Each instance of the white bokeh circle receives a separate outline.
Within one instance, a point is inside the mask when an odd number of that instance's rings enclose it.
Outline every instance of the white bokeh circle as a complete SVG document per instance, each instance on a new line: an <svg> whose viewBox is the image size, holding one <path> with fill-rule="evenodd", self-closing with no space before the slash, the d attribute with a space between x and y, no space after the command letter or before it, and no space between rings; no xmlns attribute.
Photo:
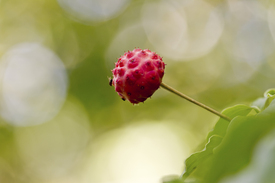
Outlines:
<svg viewBox="0 0 275 183"><path fill-rule="evenodd" d="M18 126L26 126L39 124L47 121L53 118L59 111L65 101L67 90L67 74L64 65L57 55L47 48L38 43L30 43L26 42L14 46L9 51L5 53L0 61L1 65L1 72L0 81L1 85L0 92L0 114L10 124Z"/></svg>
<svg viewBox="0 0 275 183"><path fill-rule="evenodd" d="M114 64L117 60L119 56L123 55L125 51L131 50L131 51L136 47L143 48L141 49L148 48L147 39L146 35L141 24L136 23L121 30L114 38L108 48L105 55L106 67L109 69L113 69L114 65Z"/></svg>
<svg viewBox="0 0 275 183"><path fill-rule="evenodd" d="M125 9L129 3L129 0L115 0L117 1L109 0L58 0L58 2L62 9L64 10L75 19L83 23L105 21L111 19Z"/></svg>
<svg viewBox="0 0 275 183"><path fill-rule="evenodd" d="M217 43L223 31L224 22L217 10L209 4L201 0L189 1L175 0L177 1L169 1L149 2L144 4L141 15L143 26L149 40L160 54L174 60L188 60L198 58L203 56L210 52Z"/></svg>
<svg viewBox="0 0 275 183"><path fill-rule="evenodd" d="M15 144L18 151L18 156L21 160L24 174L37 180L37 182L51 181L63 177L68 177L71 175L76 175L75 170L72 174L72 169L76 168L88 143L92 136L92 132L89 125L90 123L88 114L83 105L76 98L69 96L59 113L55 118L44 124L22 128L15 128L14 133Z"/></svg>
<svg viewBox="0 0 275 183"><path fill-rule="evenodd" d="M266 62L267 58L275 51L274 42L267 23L267 11L263 5L257 1L252 2L244 0L236 1L232 1L228 0L228 4L226 12L226 27L222 41L225 49L231 58L231 64L234 74L235 78L240 82L247 82L259 69L262 64Z"/></svg>
<svg viewBox="0 0 275 183"><path fill-rule="evenodd" d="M180 175L183 167L183 162L190 152L190 147L187 141L184 142L181 136L183 134L187 138L192 138L191 134L175 125L172 121L161 123L157 123L146 121L146 122L110 131L102 135L94 141L88 154L88 158L85 162L86 166L82 172L84 178L83 182L94 182L107 183L111 182L116 183L141 183L158 183L164 176L171 175Z"/></svg>

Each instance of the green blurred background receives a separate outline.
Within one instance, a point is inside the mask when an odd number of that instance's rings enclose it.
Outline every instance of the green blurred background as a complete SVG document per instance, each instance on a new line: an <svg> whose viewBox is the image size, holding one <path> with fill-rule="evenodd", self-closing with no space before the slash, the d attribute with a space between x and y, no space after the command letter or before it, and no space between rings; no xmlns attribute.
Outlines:
<svg viewBox="0 0 275 183"><path fill-rule="evenodd" d="M275 6L266 0L109 0L0 0L0 168L0 182L9 183L158 183L165 175L180 175L184 168L184 161L204 140L218 118L212 114L160 88L145 104L133 105L126 101L122 101L108 82L108 77L112 76L111 70L120 55L137 47L154 51L163 57L166 67L163 82L202 102L220 111L226 107L241 103L247 104L261 96L264 91L275 86Z"/></svg>

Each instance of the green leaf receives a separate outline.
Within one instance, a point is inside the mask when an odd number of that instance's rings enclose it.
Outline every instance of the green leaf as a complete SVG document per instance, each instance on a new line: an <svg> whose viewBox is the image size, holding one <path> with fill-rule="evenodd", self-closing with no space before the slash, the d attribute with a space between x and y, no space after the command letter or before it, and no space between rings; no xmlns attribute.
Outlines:
<svg viewBox="0 0 275 183"><path fill-rule="evenodd" d="M266 91L264 99L259 99L253 104L258 104L251 107L244 105L237 105L226 109L221 113L233 119L230 123L223 119L219 119L214 128L208 135L207 138L208 142L204 150L200 152L192 154L185 162L186 166L185 171L181 179L184 180L196 169L195 177L203 182L217 182L222 178L238 171L249 163L254 146L257 141L258 140L271 129L275 127L275 100L273 101L275 97L275 89ZM266 109L260 113L259 113L262 108Z"/></svg>
<svg viewBox="0 0 275 183"><path fill-rule="evenodd" d="M265 101L264 109L268 107L275 97L275 89L271 89L267 90L264 94L265 98L267 98L266 103Z"/></svg>
<svg viewBox="0 0 275 183"><path fill-rule="evenodd" d="M274 183L275 181L274 171L275 169L275 155L274 157L275 151L275 130L272 130L269 134L262 139L260 141L256 146L253 153L251 161L247 167L236 174L229 177L227 177L221 182L228 183L247 183L245 182L254 183Z"/></svg>
<svg viewBox="0 0 275 183"><path fill-rule="evenodd" d="M255 145L257 144L259 140L275 128L275 100L273 100L267 108L263 111L257 115L253 116L242 117L238 117L232 120L229 126L226 134L221 144L215 149L214 154L210 162L205 169L207 171L206 176L202 178L205 182L217 182L229 175L234 174L241 170L248 165L251 159Z"/></svg>
<svg viewBox="0 0 275 183"><path fill-rule="evenodd" d="M252 103L251 106L255 107L255 106L259 108L260 110L264 110L265 104L267 100L268 99L264 97L260 97L262 98L259 98Z"/></svg>
<svg viewBox="0 0 275 183"><path fill-rule="evenodd" d="M248 115L252 110L258 111L255 108L239 104L241 105L236 105L228 108L222 111L222 115L223 114L227 116L232 119L236 117L237 116L244 116ZM227 128L229 124L229 122L221 118L220 118L216 124L213 130L210 132L209 133L207 137L207 139L208 141L210 137L214 135L218 135L222 137L224 137L226 133Z"/></svg>
<svg viewBox="0 0 275 183"><path fill-rule="evenodd" d="M186 166L185 171L182 176L182 180L184 180L195 170L198 165L206 159L213 154L213 149L218 146L221 143L222 139L223 138L217 135L212 135L214 136L210 137L208 142L203 150L199 152L193 154L188 158L186 159L185 164Z"/></svg>
<svg viewBox="0 0 275 183"><path fill-rule="evenodd" d="M185 180L197 167L197 166L201 164L208 158L213 154L213 151L221 142L226 133L229 123L229 122L221 118L220 118L216 124L213 131L210 132L207 137L208 142L203 150L199 152L193 154L188 158L186 159L185 164L185 171L183 175L182 176L182 180ZM251 113L252 110L257 111L255 108L244 105L236 105L232 107L230 107L222 111L222 115L223 114L233 119L238 116L245 116Z"/></svg>
<svg viewBox="0 0 275 183"><path fill-rule="evenodd" d="M275 97L275 90L274 88L272 89L267 90L264 94L264 97L259 98L252 103L252 106L256 106L257 107L261 110L263 110L267 108L273 100Z"/></svg>

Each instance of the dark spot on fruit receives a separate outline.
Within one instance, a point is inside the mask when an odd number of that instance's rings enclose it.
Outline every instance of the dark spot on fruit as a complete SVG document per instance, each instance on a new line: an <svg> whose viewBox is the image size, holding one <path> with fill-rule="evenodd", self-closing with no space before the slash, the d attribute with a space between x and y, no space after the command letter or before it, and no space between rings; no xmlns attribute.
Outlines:
<svg viewBox="0 0 275 183"><path fill-rule="evenodd" d="M152 57L152 59L158 59L158 55L156 54L155 53Z"/></svg>
<svg viewBox="0 0 275 183"><path fill-rule="evenodd" d="M122 60L119 62L119 66L122 67L124 66L124 64Z"/></svg>
<svg viewBox="0 0 275 183"><path fill-rule="evenodd" d="M140 74L139 70L134 71L134 74L132 74L136 77L139 77L140 75Z"/></svg>
<svg viewBox="0 0 275 183"><path fill-rule="evenodd" d="M147 55L145 51L143 49L141 52L141 55L146 56Z"/></svg>
<svg viewBox="0 0 275 183"><path fill-rule="evenodd" d="M160 77L161 78L162 78L164 74L164 70L162 69L163 70L159 70L158 73Z"/></svg>
<svg viewBox="0 0 275 183"><path fill-rule="evenodd" d="M144 88L144 86L142 86L139 88L143 90Z"/></svg>
<svg viewBox="0 0 275 183"><path fill-rule="evenodd" d="M120 68L119 70L118 68L118 72L119 76L123 76L125 72L125 69Z"/></svg>
<svg viewBox="0 0 275 183"><path fill-rule="evenodd" d="M150 61L146 61L143 66L143 70L144 68L147 72L148 71L154 70L155 66L153 65L152 64Z"/></svg>
<svg viewBox="0 0 275 183"><path fill-rule="evenodd" d="M109 78L109 85L112 86L113 79Z"/></svg>
<svg viewBox="0 0 275 183"><path fill-rule="evenodd" d="M148 56L146 55L148 55L146 50L144 50L140 51L140 53L138 55L138 57L143 58Z"/></svg>
<svg viewBox="0 0 275 183"><path fill-rule="evenodd" d="M120 98L124 101L125 101L125 98Z"/></svg>
<svg viewBox="0 0 275 183"><path fill-rule="evenodd" d="M163 67L162 66L161 62L159 61L157 61L158 67L159 68Z"/></svg>
<svg viewBox="0 0 275 183"><path fill-rule="evenodd" d="M150 79L155 80L155 76L154 76Z"/></svg>
<svg viewBox="0 0 275 183"><path fill-rule="evenodd" d="M126 84L131 86L135 84L136 80L136 79L132 74L131 76L130 74L126 76Z"/></svg>
<svg viewBox="0 0 275 183"><path fill-rule="evenodd" d="M126 94L129 96L131 96L131 93L129 92Z"/></svg>
<svg viewBox="0 0 275 183"><path fill-rule="evenodd" d="M117 85L121 85L123 83L118 79L117 78L116 83Z"/></svg>
<svg viewBox="0 0 275 183"><path fill-rule="evenodd" d="M133 72L133 76L137 79L141 78L143 76L143 72L138 69Z"/></svg>
<svg viewBox="0 0 275 183"><path fill-rule="evenodd" d="M135 59L131 59L128 63L128 68L133 68L137 66L138 65L138 61Z"/></svg>
<svg viewBox="0 0 275 183"><path fill-rule="evenodd" d="M128 60L129 58L133 57L134 53L132 52L128 52L127 55Z"/></svg>

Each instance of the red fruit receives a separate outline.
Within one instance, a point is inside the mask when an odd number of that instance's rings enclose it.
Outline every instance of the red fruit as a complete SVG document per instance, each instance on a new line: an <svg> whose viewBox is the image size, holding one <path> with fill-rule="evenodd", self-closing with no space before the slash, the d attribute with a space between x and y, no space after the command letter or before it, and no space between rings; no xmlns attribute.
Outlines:
<svg viewBox="0 0 275 183"><path fill-rule="evenodd" d="M143 102L155 92L159 87L162 81L162 78L164 74L165 65L160 56L153 52L147 49L143 50L139 49L134 49L133 51L129 51L119 58L117 64L116 62L115 67L112 71L113 74L112 85L114 85L116 91L123 100L129 100L131 103L136 104L140 102Z"/></svg>

